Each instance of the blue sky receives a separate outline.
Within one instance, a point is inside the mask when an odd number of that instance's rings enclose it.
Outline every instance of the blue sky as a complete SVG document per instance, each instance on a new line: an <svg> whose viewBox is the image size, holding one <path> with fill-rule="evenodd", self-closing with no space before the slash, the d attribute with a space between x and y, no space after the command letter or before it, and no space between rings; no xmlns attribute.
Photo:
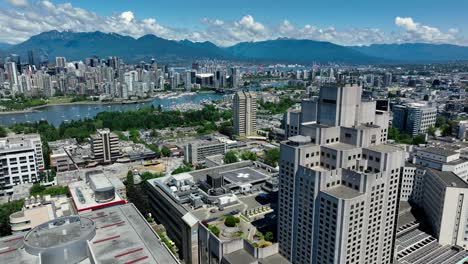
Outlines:
<svg viewBox="0 0 468 264"><path fill-rule="evenodd" d="M466 13L468 9L468 0L447 0L443 1L429 0L337 0L333 1L299 0L276 1L256 0L217 1L213 0L182 1L108 0L47 1L35 0L0 0L0 24L5 30L0 35L0 42L16 43L42 31L54 29L61 30L86 31L100 30L138 37L145 34L153 34L172 39L190 39L196 41L209 41L225 46L244 41L256 41L280 37L303 38L328 41L346 45L365 45L375 43L416 42L451 43L467 45L468 19Z"/></svg>

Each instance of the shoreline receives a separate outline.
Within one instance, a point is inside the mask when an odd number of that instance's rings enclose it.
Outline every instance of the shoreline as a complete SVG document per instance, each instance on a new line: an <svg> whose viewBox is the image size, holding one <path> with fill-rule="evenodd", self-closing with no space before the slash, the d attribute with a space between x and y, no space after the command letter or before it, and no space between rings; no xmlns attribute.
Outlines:
<svg viewBox="0 0 468 264"><path fill-rule="evenodd" d="M52 106L74 105L100 105L121 104L126 104L123 102L111 102L89 101L79 101L78 102L74 102L52 103L48 103L43 105L31 107L26 109L14 111L0 111L0 115L17 114L28 113L37 112L36 110L47 107ZM136 103L146 102L154 100L154 97L149 99L135 100L135 104Z"/></svg>
<svg viewBox="0 0 468 264"><path fill-rule="evenodd" d="M81 101L73 102L53 103L49 103L42 105L26 108L27 109L18 110L0 111L0 115L19 114L24 114L29 113L38 112L39 109L51 106L75 105L106 105L123 104L121 105L130 104L135 104L149 102L150 102L159 98L156 96L148 98L134 100L116 101L107 102L95 101ZM200 91L202 92L195 92L201 94L205 94L214 93L212 92L204 92Z"/></svg>

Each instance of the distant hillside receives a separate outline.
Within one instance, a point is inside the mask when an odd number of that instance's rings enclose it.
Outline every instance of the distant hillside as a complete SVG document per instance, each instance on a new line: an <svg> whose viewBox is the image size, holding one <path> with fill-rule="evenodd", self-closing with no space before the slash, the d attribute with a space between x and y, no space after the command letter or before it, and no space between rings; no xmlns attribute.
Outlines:
<svg viewBox="0 0 468 264"><path fill-rule="evenodd" d="M9 48L13 45L6 43L0 43L0 50L4 50Z"/></svg>
<svg viewBox="0 0 468 264"><path fill-rule="evenodd" d="M118 56L131 63L147 61L155 57L159 62L172 63L185 63L200 59L224 59L271 63L299 63L306 64L336 62L334 63L363 64L437 62L460 60L468 60L468 47L444 44L442 45L417 43L413 44L384 44L365 46L343 46L327 42L308 40L286 39L280 39L255 42L244 42L225 48L219 47L210 42L194 42L187 40L178 41L161 38L154 35L146 35L137 39L113 33L93 32L82 32L78 33L67 31L61 32L53 30L36 35L25 41L16 45L0 44L0 54L5 55L11 53L20 54L23 58L27 58L27 50L35 50L37 55L48 55L52 60L57 56L64 56L69 60L82 60L87 57L98 56L104 58L111 56Z"/></svg>
<svg viewBox="0 0 468 264"><path fill-rule="evenodd" d="M189 41L176 41L160 38L153 35L146 35L137 39L127 36L112 33L94 32L78 33L70 32L48 31L32 37L25 42L15 45L8 49L9 52L25 55L27 51L33 49L37 50L42 54L46 54L51 58L58 56L64 56L69 60L78 60L96 55L100 57L117 56L124 58L126 61L135 62L156 58L160 61L169 61L176 62L180 60L187 60L207 58L221 58L223 55L223 51L212 43L196 43Z"/></svg>
<svg viewBox="0 0 468 264"><path fill-rule="evenodd" d="M324 42L309 40L283 39L272 40L257 42L245 42L237 44L226 49L230 56L241 59L250 60L277 61L282 61L302 63L321 62L319 63L334 62L341 62L358 64L363 63L376 63L383 62L383 60L370 56L364 54L351 48L338 45L328 42Z"/></svg>
<svg viewBox="0 0 468 264"><path fill-rule="evenodd" d="M396 61L409 63L422 62L445 62L459 60L468 60L468 47L446 44L437 44L415 43L410 43L406 44L376 44L368 46L362 46L360 47L356 46L352 47L353 49L369 56L379 57Z"/></svg>

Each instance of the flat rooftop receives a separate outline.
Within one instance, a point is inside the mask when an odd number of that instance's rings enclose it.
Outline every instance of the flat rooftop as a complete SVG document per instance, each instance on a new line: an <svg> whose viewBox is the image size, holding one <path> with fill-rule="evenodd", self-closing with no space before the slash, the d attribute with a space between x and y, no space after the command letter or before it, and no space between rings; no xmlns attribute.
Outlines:
<svg viewBox="0 0 468 264"><path fill-rule="evenodd" d="M323 190L323 192L337 198L346 199L352 199L360 196L363 195L362 193L358 192L358 191L342 185L338 185L340 186L333 187Z"/></svg>
<svg viewBox="0 0 468 264"><path fill-rule="evenodd" d="M371 146L364 149L368 149L372 151L387 153L402 151L404 151L404 150L398 147L391 145L385 144L381 144L379 145Z"/></svg>
<svg viewBox="0 0 468 264"><path fill-rule="evenodd" d="M246 168L241 168L233 170L220 173L224 178L224 180L229 182L230 183L234 183L240 185L250 183L250 184L254 184L263 181L270 177L257 171L249 167L244 167Z"/></svg>
<svg viewBox="0 0 468 264"><path fill-rule="evenodd" d="M88 185L83 181L75 181L77 182L72 182L68 185L73 203L78 212L81 212L89 210L96 210L102 208L119 204L124 204L127 202L121 198L116 192L114 192L115 196L113 200L104 203L100 203L96 202L94 196L94 192L89 185Z"/></svg>
<svg viewBox="0 0 468 264"><path fill-rule="evenodd" d="M438 178L444 183L446 187L447 187L468 188L468 184L455 174L456 173L450 172L445 172L432 169L428 169L427 171Z"/></svg>
<svg viewBox="0 0 468 264"><path fill-rule="evenodd" d="M426 148L418 149L418 151L421 151L433 154L445 156L450 156L455 155L458 153L452 150L442 148L432 147L428 147Z"/></svg>
<svg viewBox="0 0 468 264"><path fill-rule="evenodd" d="M88 258L79 263L81 264L94 263L141 263L164 264L174 264L179 263L177 260L167 248L143 217L131 203L125 205L112 207L83 214L84 219L90 219L95 223L96 233L87 245L94 256L88 254ZM24 248L24 238L27 232L19 234L1 238L0 243L3 247L0 250L0 263L40 263L39 257L28 253ZM66 227L70 236L68 239L79 238L76 233L79 227L78 225L71 225ZM45 247L59 242L56 240L41 239L41 246ZM43 238L47 238L47 234L43 232ZM54 229L46 231L53 234ZM62 234L61 239L64 238Z"/></svg>
<svg viewBox="0 0 468 264"><path fill-rule="evenodd" d="M339 142L335 143L334 143L321 146L323 147L336 150L348 150L355 149L359 148L359 147L349 144Z"/></svg>
<svg viewBox="0 0 468 264"><path fill-rule="evenodd" d="M170 252L154 231L138 211L132 203L126 205L111 207L96 211L86 213L82 215L90 218L95 222L97 230L94 238L91 242L92 247L98 263L133 263L137 260L141 260L144 263L153 263L162 264L179 263Z"/></svg>

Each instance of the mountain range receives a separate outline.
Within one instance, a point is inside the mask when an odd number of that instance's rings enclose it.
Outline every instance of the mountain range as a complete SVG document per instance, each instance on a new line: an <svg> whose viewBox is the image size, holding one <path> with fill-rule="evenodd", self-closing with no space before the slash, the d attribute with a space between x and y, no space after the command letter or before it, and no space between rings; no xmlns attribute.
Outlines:
<svg viewBox="0 0 468 264"><path fill-rule="evenodd" d="M53 30L36 35L23 42L14 45L0 44L0 54L5 55L15 53L25 58L28 50L34 50L39 55L47 55L52 59L57 56L63 56L70 60L81 60L87 57L97 56L103 58L111 56L118 56L129 62L148 61L152 58L156 58L159 62L181 63L201 59L225 59L243 61L271 63L298 63L305 64L334 62L338 63L361 64L409 63L432 62L445 62L458 60L468 60L468 47L445 44L428 44L424 43L404 44L376 44L368 46L344 46L321 41L279 38L281 39L253 42L242 42L229 47L220 47L210 42L194 42L187 40L178 41L161 38L154 35L146 35L136 39L132 37L112 33L94 32L77 32L65 31L61 32Z"/></svg>

